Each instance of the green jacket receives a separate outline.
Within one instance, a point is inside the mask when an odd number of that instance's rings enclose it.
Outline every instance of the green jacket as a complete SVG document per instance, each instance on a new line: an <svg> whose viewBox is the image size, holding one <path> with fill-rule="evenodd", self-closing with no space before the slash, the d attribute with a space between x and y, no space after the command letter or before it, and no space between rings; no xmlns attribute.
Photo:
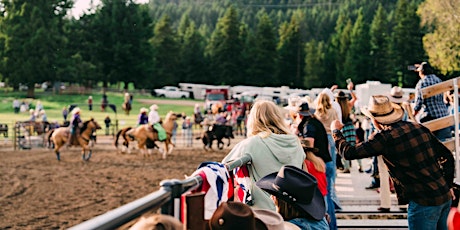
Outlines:
<svg viewBox="0 0 460 230"><path fill-rule="evenodd" d="M276 211L274 204L269 194L257 187L255 183L260 179L265 176L272 173L278 172L283 165L290 165L302 168L305 157L303 149L298 138L295 135L271 134L263 139L263 135L258 135L250 137L238 143L222 161L224 164L237 159L245 155L249 155L251 158L251 164L248 164L249 175L252 183L250 187L254 203L253 208L258 209L268 209Z"/></svg>

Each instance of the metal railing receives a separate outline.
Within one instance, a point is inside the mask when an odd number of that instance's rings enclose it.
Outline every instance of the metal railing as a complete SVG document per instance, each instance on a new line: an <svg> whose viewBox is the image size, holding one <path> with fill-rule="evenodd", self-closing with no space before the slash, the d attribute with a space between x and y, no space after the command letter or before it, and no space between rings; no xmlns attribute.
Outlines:
<svg viewBox="0 0 460 230"><path fill-rule="evenodd" d="M72 230L78 230L82 229L87 230L96 229L100 230L107 229L115 229L139 217L148 211L161 209L161 213L173 216L176 218L180 219L180 198L182 194L202 184L202 179L199 175L182 180L175 179L169 180L164 180L160 182L160 189L148 195L98 216L70 228Z"/></svg>

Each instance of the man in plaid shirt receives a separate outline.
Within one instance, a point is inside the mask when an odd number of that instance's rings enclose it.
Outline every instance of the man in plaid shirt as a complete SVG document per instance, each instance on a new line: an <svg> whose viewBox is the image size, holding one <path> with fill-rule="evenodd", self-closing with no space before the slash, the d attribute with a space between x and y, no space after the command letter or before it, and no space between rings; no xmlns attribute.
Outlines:
<svg viewBox="0 0 460 230"><path fill-rule="evenodd" d="M422 96L421 89L425 88L429 86L434 85L441 82L441 79L437 77L434 73L433 69L427 62L423 62L415 66L419 67L416 70L419 74L420 79L416 86L416 94L414 112L415 110L414 116L417 115L422 108L423 107L427 115L419 121L422 123L449 115L448 108L444 102L442 93L423 100ZM433 132L436 137L442 141L448 138L452 137L449 127Z"/></svg>
<svg viewBox="0 0 460 230"><path fill-rule="evenodd" d="M387 96L379 95L372 97L368 108L362 108L362 113L372 119L373 123L379 132L370 136L368 141L360 143L354 146L347 142L340 130L343 126L340 121L336 120L332 122L331 126L338 153L347 160L358 159L381 155L393 179L398 186L398 196L405 198L409 204L408 215L409 229L447 229L447 219L453 197L454 159L452 153L425 127L416 123L402 121L404 110L398 105L389 101Z"/></svg>

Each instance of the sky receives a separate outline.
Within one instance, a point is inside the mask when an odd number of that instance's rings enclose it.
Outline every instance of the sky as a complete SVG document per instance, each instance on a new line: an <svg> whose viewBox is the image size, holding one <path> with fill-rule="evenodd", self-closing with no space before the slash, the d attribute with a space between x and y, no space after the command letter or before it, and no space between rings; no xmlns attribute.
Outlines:
<svg viewBox="0 0 460 230"><path fill-rule="evenodd" d="M90 7L90 4L91 0L75 0L74 8L72 10L72 14L73 16L78 18L80 16ZM148 3L148 0L135 0L135 2L140 3ZM94 5L96 5L100 4L100 0L93 0Z"/></svg>

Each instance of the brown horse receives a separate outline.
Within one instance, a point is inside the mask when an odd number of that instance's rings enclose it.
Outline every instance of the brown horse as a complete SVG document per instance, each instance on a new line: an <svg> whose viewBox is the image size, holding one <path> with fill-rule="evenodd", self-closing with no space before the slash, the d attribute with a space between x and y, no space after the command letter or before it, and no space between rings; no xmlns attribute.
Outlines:
<svg viewBox="0 0 460 230"><path fill-rule="evenodd" d="M171 153L175 145L171 141L172 132L175 120L177 119L178 115L170 111L166 116L164 121L162 121L162 126L165 130L167 134L167 138L163 141L164 143L164 150L156 145L155 142L159 140L157 131L153 129L151 125L145 124L134 128L132 127L126 127L119 131L117 134L115 142L115 146L118 150L118 140L120 139L120 135L123 139L123 147L128 148L130 141L136 140L139 149L140 149L144 156L146 157L147 149L151 149L157 147L162 154L162 158L165 159L166 157L166 153Z"/></svg>
<svg viewBox="0 0 460 230"><path fill-rule="evenodd" d="M92 152L91 146L90 145L91 137L94 131L102 127L93 119L84 122L80 130L78 135L74 138L70 144L70 146L82 146L82 159L86 161L90 159ZM67 127L62 127L55 129L51 135L51 139L54 144L54 151L59 162L60 158L60 148L65 145L70 137L70 129ZM85 154L88 150L88 155Z"/></svg>

